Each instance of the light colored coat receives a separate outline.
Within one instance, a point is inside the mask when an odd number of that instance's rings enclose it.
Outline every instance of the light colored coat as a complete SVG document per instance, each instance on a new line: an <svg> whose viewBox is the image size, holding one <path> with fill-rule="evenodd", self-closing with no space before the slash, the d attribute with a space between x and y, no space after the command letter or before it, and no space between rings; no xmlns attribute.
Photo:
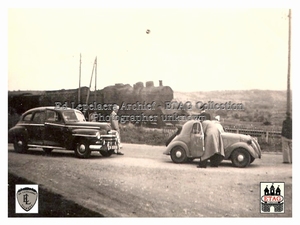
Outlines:
<svg viewBox="0 0 300 225"><path fill-rule="evenodd" d="M225 157L224 148L220 130L219 129L215 122L208 120L206 120L202 122L202 123L204 134L204 143L205 149L204 153L201 157L201 160L205 160L208 159L215 154L218 154L224 157Z"/></svg>
<svg viewBox="0 0 300 225"><path fill-rule="evenodd" d="M117 115L115 111L112 111L110 115L110 121L111 127L112 129L118 131L118 133L120 129L119 128L119 124L117 119Z"/></svg>

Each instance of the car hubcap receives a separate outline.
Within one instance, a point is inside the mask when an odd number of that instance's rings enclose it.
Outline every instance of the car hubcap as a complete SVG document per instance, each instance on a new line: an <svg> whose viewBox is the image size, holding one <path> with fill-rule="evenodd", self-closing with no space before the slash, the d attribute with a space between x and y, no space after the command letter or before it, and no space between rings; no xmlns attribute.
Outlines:
<svg viewBox="0 0 300 225"><path fill-rule="evenodd" d="M19 144L17 145L21 147L23 144L24 143L20 140L16 143Z"/></svg>
<svg viewBox="0 0 300 225"><path fill-rule="evenodd" d="M177 151L176 153L176 157L179 158L183 155L182 154L181 151Z"/></svg>
<svg viewBox="0 0 300 225"><path fill-rule="evenodd" d="M244 156L242 155L238 155L237 159L240 163L241 162L244 160Z"/></svg>
<svg viewBox="0 0 300 225"><path fill-rule="evenodd" d="M85 151L85 145L84 144L80 144L79 146L79 150L81 153Z"/></svg>

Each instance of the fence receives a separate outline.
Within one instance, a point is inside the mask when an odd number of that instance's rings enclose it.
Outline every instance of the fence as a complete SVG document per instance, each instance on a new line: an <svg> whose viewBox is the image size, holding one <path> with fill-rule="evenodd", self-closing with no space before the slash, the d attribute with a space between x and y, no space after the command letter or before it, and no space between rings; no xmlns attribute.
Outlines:
<svg viewBox="0 0 300 225"><path fill-rule="evenodd" d="M226 130L227 132L236 133L244 134L253 136L254 137L260 138L266 142L267 143L271 142L270 141L270 139L279 138L281 138L281 132L279 131L270 131L258 130L246 129L230 128L226 128Z"/></svg>

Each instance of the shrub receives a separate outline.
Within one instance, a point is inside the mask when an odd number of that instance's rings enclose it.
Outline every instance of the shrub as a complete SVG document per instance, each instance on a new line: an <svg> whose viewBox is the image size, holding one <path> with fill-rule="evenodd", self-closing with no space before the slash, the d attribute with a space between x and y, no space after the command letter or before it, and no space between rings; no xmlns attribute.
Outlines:
<svg viewBox="0 0 300 225"><path fill-rule="evenodd" d="M140 127L134 126L133 124L129 124L120 127L121 137L122 142L129 143L141 144L156 145L164 145L167 140L169 136L164 133L163 129L152 128Z"/></svg>

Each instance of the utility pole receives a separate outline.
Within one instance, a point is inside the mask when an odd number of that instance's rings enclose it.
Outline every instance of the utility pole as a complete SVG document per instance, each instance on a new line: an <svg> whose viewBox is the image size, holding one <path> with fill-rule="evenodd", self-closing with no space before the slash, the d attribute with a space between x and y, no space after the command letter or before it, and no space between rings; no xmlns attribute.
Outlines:
<svg viewBox="0 0 300 225"><path fill-rule="evenodd" d="M291 52L291 9L289 9L289 13L288 18L289 18L288 35L288 63L287 80L287 113L290 113L291 108L290 99L290 68Z"/></svg>
<svg viewBox="0 0 300 225"><path fill-rule="evenodd" d="M89 87L86 100L86 104L88 104L89 97L90 93L90 90L92 82L94 71L96 66L97 58L98 57L96 57L94 62L91 76Z"/></svg>
<svg viewBox="0 0 300 225"><path fill-rule="evenodd" d="M79 69L79 82L78 97L78 105L80 103L81 99L81 92L80 94L81 86L81 54L80 52L80 56Z"/></svg>
<svg viewBox="0 0 300 225"><path fill-rule="evenodd" d="M97 81L97 58L96 56L95 63L95 87L94 100L96 103L97 91L96 87Z"/></svg>

